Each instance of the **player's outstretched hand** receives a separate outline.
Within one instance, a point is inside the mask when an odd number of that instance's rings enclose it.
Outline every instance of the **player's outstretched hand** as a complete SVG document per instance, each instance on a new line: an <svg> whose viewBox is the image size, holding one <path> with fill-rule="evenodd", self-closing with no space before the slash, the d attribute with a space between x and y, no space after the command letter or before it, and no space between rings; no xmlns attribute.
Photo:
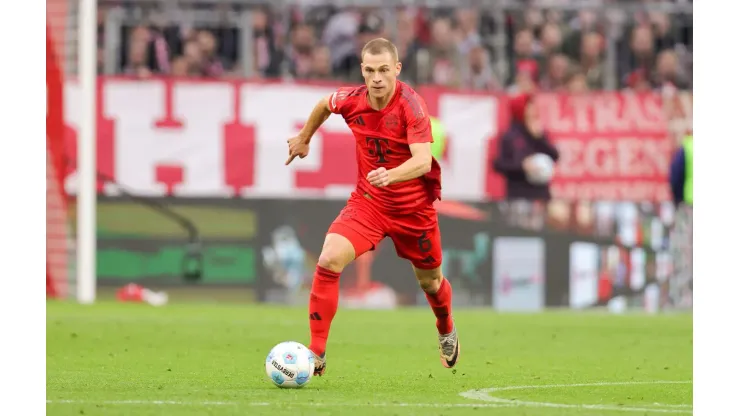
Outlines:
<svg viewBox="0 0 740 416"><path fill-rule="evenodd" d="M367 178L371 185L378 187L382 187L386 186L390 184L390 177L388 172L386 168L381 167L372 171L368 173Z"/></svg>
<svg viewBox="0 0 740 416"><path fill-rule="evenodd" d="M308 155L309 151L309 146L306 142L305 138L301 136L297 136L287 140L289 151L289 158L286 160L285 165L289 165L296 157L304 158Z"/></svg>

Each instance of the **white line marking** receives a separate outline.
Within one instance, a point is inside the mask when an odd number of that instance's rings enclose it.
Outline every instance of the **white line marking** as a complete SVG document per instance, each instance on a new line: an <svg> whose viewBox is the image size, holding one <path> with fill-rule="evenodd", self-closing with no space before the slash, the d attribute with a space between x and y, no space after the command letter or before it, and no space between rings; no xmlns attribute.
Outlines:
<svg viewBox="0 0 740 416"><path fill-rule="evenodd" d="M263 407L275 406L280 407L394 407L442 408L495 408L514 407L509 404L487 403L454 403L450 404L434 403L353 403L347 402L325 403L307 402L303 403L297 402L292 403L244 402L201 401L203 402L192 401L146 400L93 401L83 400L47 400L46 404L77 404L100 405L169 405L202 407L211 406L240 406Z"/></svg>
<svg viewBox="0 0 740 416"><path fill-rule="evenodd" d="M688 408L692 405L670 405L657 403L643 406L661 406L659 407L634 407L611 405L567 404L544 402L536 402L494 397L490 393L505 391L520 390L564 388L583 387L617 386L624 385L673 384L689 384L693 381L645 381L643 382L609 382L543 385L509 386L471 390L460 393L461 397L500 404L507 404L512 406L535 407L564 408L620 411L631 412L679 413L694 413Z"/></svg>

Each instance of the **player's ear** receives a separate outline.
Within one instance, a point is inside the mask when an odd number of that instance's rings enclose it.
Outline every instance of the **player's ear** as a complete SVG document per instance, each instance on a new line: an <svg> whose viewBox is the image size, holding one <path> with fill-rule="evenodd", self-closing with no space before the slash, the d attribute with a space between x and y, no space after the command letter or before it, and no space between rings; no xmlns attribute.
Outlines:
<svg viewBox="0 0 740 416"><path fill-rule="evenodd" d="M402 64L399 60L396 64L396 76L400 75L400 73L402 68Z"/></svg>

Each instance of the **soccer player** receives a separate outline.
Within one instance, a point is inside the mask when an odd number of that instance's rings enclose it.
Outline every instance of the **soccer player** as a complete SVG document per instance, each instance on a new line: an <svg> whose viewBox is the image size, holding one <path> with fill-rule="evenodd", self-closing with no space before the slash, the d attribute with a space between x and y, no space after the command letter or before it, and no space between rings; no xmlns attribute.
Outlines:
<svg viewBox="0 0 740 416"><path fill-rule="evenodd" d="M357 184L346 205L328 229L313 279L309 304L311 340L309 348L314 353L315 375L323 375L326 369L326 345L332 320L336 313L339 297L339 278L343 269L356 258L375 247L386 235L393 240L398 256L410 261L417 279L436 318L440 358L443 367L452 368L458 361L460 347L451 312L452 288L441 273L442 249L436 210L433 203L441 197L441 169L431 152L432 135L429 117L425 102L411 87L397 80L402 68L396 47L386 39L379 38L370 41L363 47L361 69L366 84L358 87L343 87L318 102L305 125L298 135L288 140L289 155L286 166L297 157L303 158L308 155L310 141L313 135L332 113L342 115L355 136L358 171Z"/></svg>

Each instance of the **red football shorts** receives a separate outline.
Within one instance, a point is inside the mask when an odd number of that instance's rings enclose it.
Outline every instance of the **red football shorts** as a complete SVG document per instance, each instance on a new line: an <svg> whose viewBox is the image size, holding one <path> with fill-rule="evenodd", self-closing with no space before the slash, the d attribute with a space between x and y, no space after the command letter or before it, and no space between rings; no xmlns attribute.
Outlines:
<svg viewBox="0 0 740 416"><path fill-rule="evenodd" d="M393 240L398 256L411 261L416 268L423 269L434 269L440 266L442 261L441 239L436 210L431 204L408 215L390 215L381 213L370 198L353 193L347 204L331 225L327 233L335 233L343 236L351 242L354 248L356 258L368 251L374 250L379 242L387 236Z"/></svg>

